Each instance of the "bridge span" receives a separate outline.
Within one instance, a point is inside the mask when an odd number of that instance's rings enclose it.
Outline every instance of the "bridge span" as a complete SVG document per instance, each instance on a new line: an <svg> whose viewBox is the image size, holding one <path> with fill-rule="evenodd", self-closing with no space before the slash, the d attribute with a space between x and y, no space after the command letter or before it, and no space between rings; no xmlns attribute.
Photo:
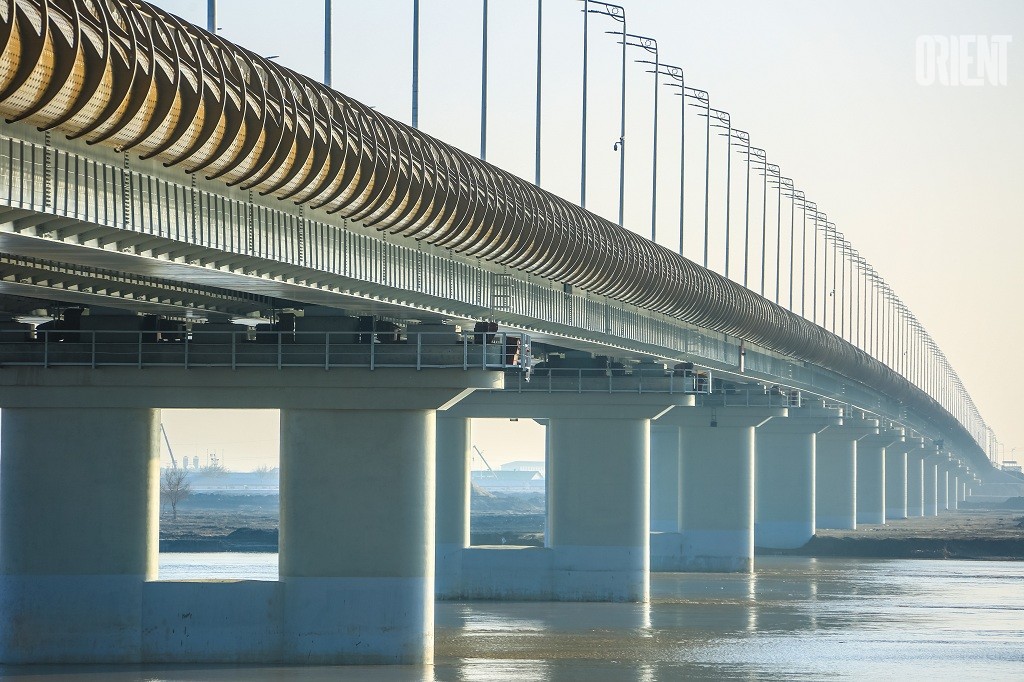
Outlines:
<svg viewBox="0 0 1024 682"><path fill-rule="evenodd" d="M651 570L751 571L755 547L800 547L819 528L847 528L951 510L988 467L993 435L940 350L905 316L906 334L891 317L851 340L548 192L141 1L7 0L0 5L0 239L0 405L3 421L0 472L0 660L10 662L266 661L412 663L431 659L434 597L646 601ZM253 407L281 410L281 580L273 583L177 583L156 581L159 409ZM534 549L470 547L468 525L470 419L483 417L536 418L548 423L548 546Z"/></svg>

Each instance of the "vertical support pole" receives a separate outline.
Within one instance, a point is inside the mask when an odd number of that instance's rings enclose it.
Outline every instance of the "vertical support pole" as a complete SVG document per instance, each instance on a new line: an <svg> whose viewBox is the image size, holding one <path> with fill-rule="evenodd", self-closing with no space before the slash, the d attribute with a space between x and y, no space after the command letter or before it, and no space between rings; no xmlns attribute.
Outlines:
<svg viewBox="0 0 1024 682"><path fill-rule="evenodd" d="M417 130L419 126L419 50L420 32L420 0L413 0L412 50L412 80L411 107L411 126Z"/></svg>
<svg viewBox="0 0 1024 682"><path fill-rule="evenodd" d="M325 0L324 66L324 83L328 88L332 88L332 59L333 49L332 26L332 0Z"/></svg>

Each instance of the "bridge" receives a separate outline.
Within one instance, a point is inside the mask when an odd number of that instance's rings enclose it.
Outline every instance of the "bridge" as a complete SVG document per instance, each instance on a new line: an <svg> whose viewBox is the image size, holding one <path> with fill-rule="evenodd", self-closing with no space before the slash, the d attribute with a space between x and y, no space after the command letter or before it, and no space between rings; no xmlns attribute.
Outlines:
<svg viewBox="0 0 1024 682"><path fill-rule="evenodd" d="M285 661L306 663L421 662L431 660L434 598L646 601L651 571L752 571L755 547L800 547L819 528L849 528L953 510L989 468L996 441L953 369L917 319L810 201L799 199L814 242L813 312L782 305L547 191L146 3L117 0L5 0L0 7L0 296L0 406L3 418L0 487L0 660L7 662ZM277 408L282 416L280 581L220 583L156 581L160 408ZM469 547L469 420L484 417L534 418L547 422L548 524L544 548ZM778 172L778 185L797 203L799 191Z"/></svg>

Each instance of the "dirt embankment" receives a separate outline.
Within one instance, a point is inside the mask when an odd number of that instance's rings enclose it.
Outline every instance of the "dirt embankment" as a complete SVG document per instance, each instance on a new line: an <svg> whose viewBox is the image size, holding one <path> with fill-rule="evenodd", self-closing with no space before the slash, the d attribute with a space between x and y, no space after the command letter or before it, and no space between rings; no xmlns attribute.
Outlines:
<svg viewBox="0 0 1024 682"><path fill-rule="evenodd" d="M861 525L855 531L835 530L821 530L803 547L791 550L757 550L758 554L833 557L991 559L1002 560L1024 560L1024 517L1012 503L1005 509L988 509L972 508L968 502L967 508L952 512L945 512L936 517L921 517L892 521L884 525Z"/></svg>

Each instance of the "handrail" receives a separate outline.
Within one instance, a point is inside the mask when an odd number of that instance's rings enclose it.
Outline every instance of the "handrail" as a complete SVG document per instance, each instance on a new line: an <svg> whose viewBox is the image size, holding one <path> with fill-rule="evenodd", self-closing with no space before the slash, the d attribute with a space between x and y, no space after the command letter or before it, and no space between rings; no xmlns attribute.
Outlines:
<svg viewBox="0 0 1024 682"><path fill-rule="evenodd" d="M141 370L156 367L181 367L185 369L220 367L236 370L249 367L293 368L300 367L330 369L364 367L371 369L408 367L419 370L440 368L475 369L523 374L528 365L529 336L520 333L498 332L491 335L489 343L477 343L466 338L456 338L456 333L412 332L406 340L392 343L359 343L359 332L249 331L193 331L77 330L0 331L0 367L88 367L94 369L109 367L133 367Z"/></svg>

